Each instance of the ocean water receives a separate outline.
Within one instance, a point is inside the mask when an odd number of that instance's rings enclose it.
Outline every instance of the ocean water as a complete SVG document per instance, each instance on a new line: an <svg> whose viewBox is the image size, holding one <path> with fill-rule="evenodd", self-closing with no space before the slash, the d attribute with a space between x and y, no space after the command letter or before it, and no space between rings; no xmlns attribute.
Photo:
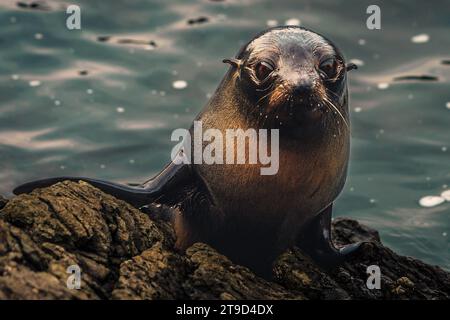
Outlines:
<svg viewBox="0 0 450 320"><path fill-rule="evenodd" d="M61 175L89 176L123 182L140 182L158 172L169 159L173 144L169 136L175 128L187 128L213 92L228 68L220 60L234 55L243 43L268 26L297 23L321 33L335 42L349 59L353 59L362 66L349 74L350 101L352 124L352 153L348 181L335 206L335 216L349 216L379 230L384 242L398 252L450 269L450 201L431 208L420 207L418 200L427 195L437 195L450 188L450 1L379 1L381 9L381 30L368 30L366 25L368 1L271 1L267 0L183 1L150 1L138 0L116 1L17 1L1 0L0 6L0 193L9 197L14 186L33 179ZM78 4L81 9L81 30L68 30L65 25L67 4ZM173 88L174 81L186 81L187 87L180 89Z"/></svg>

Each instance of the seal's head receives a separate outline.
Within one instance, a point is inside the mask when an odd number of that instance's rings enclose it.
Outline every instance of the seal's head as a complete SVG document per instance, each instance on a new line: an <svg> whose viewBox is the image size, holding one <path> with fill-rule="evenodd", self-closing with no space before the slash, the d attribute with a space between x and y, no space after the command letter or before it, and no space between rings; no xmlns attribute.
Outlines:
<svg viewBox="0 0 450 320"><path fill-rule="evenodd" d="M239 83L239 87L245 88L244 93L248 102L248 114L262 121L265 126L284 128L316 127L327 123L326 119L334 119L348 126L346 73L356 66L346 65L342 54L333 43L322 36L305 28L288 26L269 29L258 35L243 47L234 59L225 59L224 62L229 63L235 68L236 79Z"/></svg>

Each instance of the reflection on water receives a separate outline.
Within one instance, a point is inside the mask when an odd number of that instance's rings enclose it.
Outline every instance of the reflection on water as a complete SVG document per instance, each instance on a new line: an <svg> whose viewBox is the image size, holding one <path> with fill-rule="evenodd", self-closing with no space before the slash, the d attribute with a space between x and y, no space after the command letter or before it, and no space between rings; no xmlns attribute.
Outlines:
<svg viewBox="0 0 450 320"><path fill-rule="evenodd" d="M220 60L234 55L242 44L265 27L286 23L303 25L324 34L338 44L348 58L361 67L350 75L353 142L352 156L348 182L336 205L336 214L352 216L380 230L383 240L399 252L450 268L450 201L429 208L419 207L419 199L428 195L437 196L450 186L450 100L449 83L450 75L449 6L445 1L397 1L382 5L382 29L374 32L365 28L367 1L271 1L265 0L225 1L69 1L82 7L82 31L69 31L65 26L65 1L13 1L7 0L0 3L1 82L0 125L0 193L8 195L14 185L28 180L57 175L84 175L119 181L142 181L158 171L170 159L170 134L174 128L187 127L215 89L227 67Z"/></svg>

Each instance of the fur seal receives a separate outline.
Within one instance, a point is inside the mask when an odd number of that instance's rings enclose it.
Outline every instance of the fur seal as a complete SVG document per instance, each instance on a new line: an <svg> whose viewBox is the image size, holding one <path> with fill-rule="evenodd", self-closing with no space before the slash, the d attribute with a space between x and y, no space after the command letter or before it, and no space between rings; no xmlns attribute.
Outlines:
<svg viewBox="0 0 450 320"><path fill-rule="evenodd" d="M280 133L279 172L274 175L261 175L257 165L181 164L170 163L154 178L141 185L133 187L88 178L60 177L31 182L14 189L15 194L27 193L38 187L43 187L65 180L83 180L137 207L142 207L154 201L178 207L181 213L171 216L177 235L177 248L184 249L198 241L208 243L235 262L248 266L261 274L267 274L272 261L284 250L291 246L297 245L323 267L330 268L342 262L345 256L357 249L358 243L338 249L333 246L330 232L332 204L342 189L346 178L350 146L349 118L347 84L347 72L356 66L346 63L342 53L330 40L306 28L289 26L272 28L261 33L244 45L235 57L223 60L231 66L214 94L196 120L202 121L204 129L213 128L223 131L228 128L278 128Z"/></svg>

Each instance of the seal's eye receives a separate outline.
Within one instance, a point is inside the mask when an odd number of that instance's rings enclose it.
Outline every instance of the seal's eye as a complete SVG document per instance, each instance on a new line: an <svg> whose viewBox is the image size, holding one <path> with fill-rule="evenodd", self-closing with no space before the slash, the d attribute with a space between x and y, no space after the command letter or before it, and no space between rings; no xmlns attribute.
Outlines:
<svg viewBox="0 0 450 320"><path fill-rule="evenodd" d="M324 79L331 79L336 77L338 69L338 64L335 58L329 58L321 62L319 67L321 75Z"/></svg>
<svg viewBox="0 0 450 320"><path fill-rule="evenodd" d="M255 68L255 74L259 81L262 81L266 79L274 69L272 65L270 63L263 61L257 64Z"/></svg>

